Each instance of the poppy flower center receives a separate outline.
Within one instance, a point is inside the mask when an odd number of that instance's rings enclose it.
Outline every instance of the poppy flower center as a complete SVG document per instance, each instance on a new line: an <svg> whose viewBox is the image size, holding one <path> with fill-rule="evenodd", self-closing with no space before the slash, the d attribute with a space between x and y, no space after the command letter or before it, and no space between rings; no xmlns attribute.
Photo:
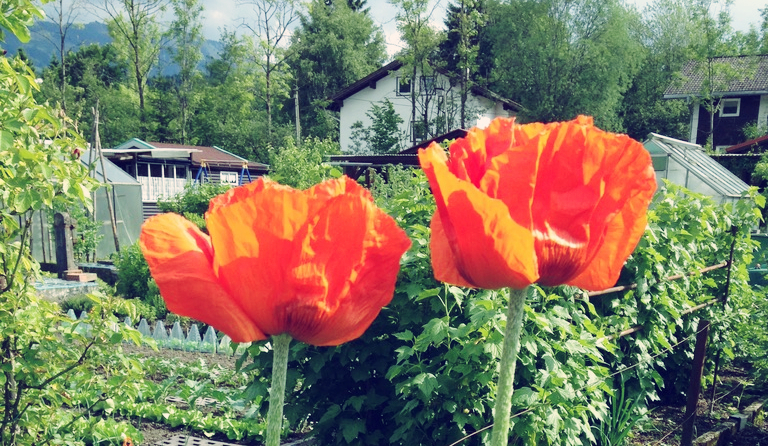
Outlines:
<svg viewBox="0 0 768 446"><path fill-rule="evenodd" d="M537 230L533 230L535 251L537 256L540 277L537 282L545 286L556 286L567 282L578 274L584 265L584 257L587 247L587 243L574 240L566 235L558 234L550 229L547 233Z"/></svg>

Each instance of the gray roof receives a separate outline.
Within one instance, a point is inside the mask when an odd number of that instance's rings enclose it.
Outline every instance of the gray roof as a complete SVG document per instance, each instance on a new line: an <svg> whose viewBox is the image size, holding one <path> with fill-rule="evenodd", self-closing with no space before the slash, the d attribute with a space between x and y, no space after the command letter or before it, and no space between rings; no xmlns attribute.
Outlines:
<svg viewBox="0 0 768 446"><path fill-rule="evenodd" d="M107 175L107 179L110 184L124 184L140 186L138 181L105 157L104 160L104 164ZM96 175L95 176L96 180L102 183L106 182L102 173L101 162L97 154L94 150L91 158L91 150L87 150L80 156L80 160L87 168L89 159L92 159L95 166Z"/></svg>
<svg viewBox="0 0 768 446"><path fill-rule="evenodd" d="M719 194L729 197L740 197L749 190L749 185L709 156L699 145L679 140L654 133L650 133L643 143L644 147L650 152L652 157L662 155L670 156L691 174L697 177Z"/></svg>
<svg viewBox="0 0 768 446"><path fill-rule="evenodd" d="M715 95L728 95L732 96L762 94L768 94L768 55L754 56L718 57L713 59L713 63L724 69L715 68L721 74L715 77ZM706 76L706 61L689 61L682 70L682 79L668 86L664 93L664 98L673 99L699 95L705 82Z"/></svg>

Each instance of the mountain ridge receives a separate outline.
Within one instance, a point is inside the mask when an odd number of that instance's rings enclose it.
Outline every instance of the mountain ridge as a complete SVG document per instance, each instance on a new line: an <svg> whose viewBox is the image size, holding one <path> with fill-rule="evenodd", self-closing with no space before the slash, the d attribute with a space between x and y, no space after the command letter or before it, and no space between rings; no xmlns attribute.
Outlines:
<svg viewBox="0 0 768 446"><path fill-rule="evenodd" d="M23 43L10 33L6 33L6 42L0 42L0 48L6 50L9 56L15 55L22 49L36 71L40 72L49 65L53 58L58 59L59 37L58 24L48 21L36 21L30 28L31 38L28 43ZM67 33L65 41L65 50L70 51L77 51L80 47L94 44L103 45L113 42L106 24L98 21L94 22L73 24ZM173 63L168 48L164 48L161 52L160 59L157 66L152 75L157 75L157 67L160 67L160 74L166 76L173 75L179 72L178 66ZM203 55L202 67L209 60L217 57L223 46L219 41L205 40L200 48Z"/></svg>

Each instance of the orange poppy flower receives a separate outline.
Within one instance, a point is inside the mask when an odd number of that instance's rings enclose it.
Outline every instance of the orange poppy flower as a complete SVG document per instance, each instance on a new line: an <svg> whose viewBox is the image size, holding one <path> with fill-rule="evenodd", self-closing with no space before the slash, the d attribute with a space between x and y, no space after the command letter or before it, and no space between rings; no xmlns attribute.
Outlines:
<svg viewBox="0 0 768 446"><path fill-rule="evenodd" d="M625 135L608 133L594 127L592 117L580 116L573 121L547 124L515 124L514 119L496 118L486 130L474 129L450 146L450 159L436 143L419 151L420 163L428 178L437 204L437 211L433 217L431 246L433 269L438 280L459 285L492 289L504 287L523 288L535 282L548 286L567 284L590 290L602 290L615 284L624 262L634 249L646 227L646 211L656 189L656 181L649 154L641 144Z"/></svg>
<svg viewBox="0 0 768 446"><path fill-rule="evenodd" d="M210 237L178 214L162 214L148 219L141 228L140 245L169 310L207 323L229 335L236 342L261 340L273 335L287 333L297 340L314 345L337 345L359 337L392 298L401 255L410 247L410 240L393 219L374 205L369 192L350 179L344 178L321 183L305 191L296 190L262 178L250 184L233 189L213 199L205 216Z"/></svg>

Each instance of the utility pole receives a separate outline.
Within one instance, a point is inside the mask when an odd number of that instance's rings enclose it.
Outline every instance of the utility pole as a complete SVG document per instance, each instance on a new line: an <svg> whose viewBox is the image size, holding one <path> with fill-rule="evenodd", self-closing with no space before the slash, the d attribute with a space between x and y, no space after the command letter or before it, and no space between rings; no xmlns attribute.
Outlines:
<svg viewBox="0 0 768 446"><path fill-rule="evenodd" d="M298 88L298 84L294 91L295 113L296 137L296 142L297 146L301 146L301 131L300 116L299 103Z"/></svg>

